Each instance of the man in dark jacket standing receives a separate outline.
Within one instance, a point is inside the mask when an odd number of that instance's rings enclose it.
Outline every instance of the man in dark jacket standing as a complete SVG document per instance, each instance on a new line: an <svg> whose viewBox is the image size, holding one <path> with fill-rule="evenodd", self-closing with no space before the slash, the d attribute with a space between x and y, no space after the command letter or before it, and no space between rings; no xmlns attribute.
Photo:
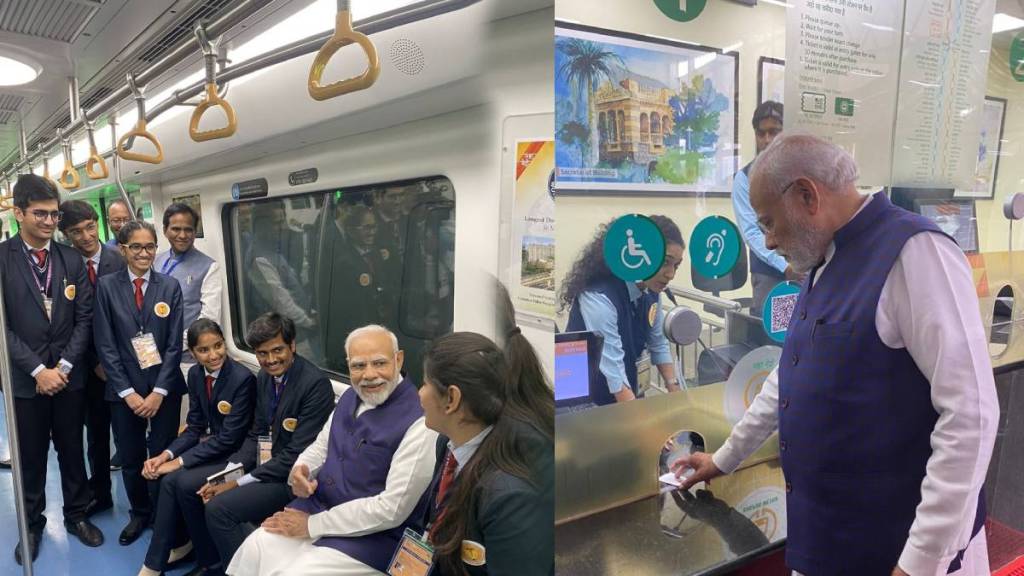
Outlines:
<svg viewBox="0 0 1024 576"><path fill-rule="evenodd" d="M46 520L44 516L47 457L51 436L59 458L66 529L89 547L103 544L103 534L85 517L90 495L86 477L82 438L85 414L86 353L89 347L92 313L92 291L81 256L71 248L51 241L61 217L58 193L53 185L41 177L29 174L21 176L14 188L14 215L20 226L18 235L0 244L0 277L3 281L7 319L7 336L13 381L4 385L14 396L16 424L21 446L25 488L24 496L30 530L29 545L33 561L37 556L41 536ZM15 550L16 562L22 563L20 543Z"/></svg>

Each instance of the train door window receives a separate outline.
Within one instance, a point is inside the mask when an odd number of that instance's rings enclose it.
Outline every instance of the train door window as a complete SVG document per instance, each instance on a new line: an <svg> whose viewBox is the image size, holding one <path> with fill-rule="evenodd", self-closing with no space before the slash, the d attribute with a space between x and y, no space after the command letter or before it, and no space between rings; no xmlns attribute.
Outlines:
<svg viewBox="0 0 1024 576"><path fill-rule="evenodd" d="M351 330L367 324L381 324L395 332L405 353L405 371L419 381L423 351L428 341L451 330L453 314L454 192L447 178L438 177L356 188L324 191L285 198L237 204L230 207L227 216L233 248L232 284L236 341L240 347L247 348L242 340L245 326L264 311L275 310L296 323L298 352L327 370L343 375L348 373L344 343Z"/></svg>

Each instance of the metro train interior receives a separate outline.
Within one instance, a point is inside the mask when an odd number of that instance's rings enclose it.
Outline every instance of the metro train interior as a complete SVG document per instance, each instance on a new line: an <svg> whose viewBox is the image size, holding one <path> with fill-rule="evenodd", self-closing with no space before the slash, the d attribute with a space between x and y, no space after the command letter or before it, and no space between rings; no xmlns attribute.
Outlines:
<svg viewBox="0 0 1024 576"><path fill-rule="evenodd" d="M224 275L223 327L231 356L254 371L260 367L243 337L247 323L271 306L296 322L296 350L329 373L339 396L349 384L344 339L355 326L385 324L397 333L410 377L420 378L425 343L454 329L494 334L494 277L504 282L520 253L509 248L512 204L503 200L502 181L510 167L499 136L510 124L536 138L550 138L550 1L406 0L17 0L0 4L0 52L27 62L32 81L15 87L0 79L0 183L4 188L3 236L18 233L8 196L19 174L34 172L60 184L61 199L84 199L99 212L101 241L108 240L107 207L116 200L128 200L137 217L160 227L164 207L180 201L200 213L195 246L219 262ZM142 562L149 537L118 547L115 534L129 517L119 473L113 472L115 507L92 518L107 535L106 545L90 550L65 534L60 519L60 482L56 455L51 449L47 485L49 523L34 570L36 574L135 574ZM0 541L13 545L19 538L12 473L0 471ZM526 316L517 321L550 372L553 365L552 322ZM380 258L364 269L352 257L363 246L377 250ZM5 549L0 574L22 573ZM9 455L8 434L1 435L0 458ZM166 572L181 575L193 567L186 562ZM371 43L352 43L353 30ZM333 56L318 55L332 41ZM317 64L323 80L310 80ZM351 18L335 19L343 7Z"/></svg>

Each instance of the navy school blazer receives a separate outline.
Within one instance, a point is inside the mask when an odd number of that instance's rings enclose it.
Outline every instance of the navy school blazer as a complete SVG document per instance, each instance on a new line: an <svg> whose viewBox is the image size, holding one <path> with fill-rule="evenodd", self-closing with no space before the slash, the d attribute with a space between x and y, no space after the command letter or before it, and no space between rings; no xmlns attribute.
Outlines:
<svg viewBox="0 0 1024 576"><path fill-rule="evenodd" d="M174 440L168 449L176 457L181 457L185 468L222 461L241 446L251 426L256 398L256 377L246 368L227 356L212 390L212 398L207 399L205 383L206 371L200 363L190 367L187 380L189 399L189 407L186 430Z"/></svg>
<svg viewBox="0 0 1024 576"><path fill-rule="evenodd" d="M299 454L314 441L335 408L333 388L326 374L315 365L296 353L292 367L287 371L287 379L275 414L269 414L274 389L273 378L262 369L257 376L257 398L253 424L243 445L228 461L242 463L246 471L262 482L285 482ZM272 432L272 458L262 466L258 466L258 437Z"/></svg>
<svg viewBox="0 0 1024 576"><path fill-rule="evenodd" d="M118 250L107 245L101 244L100 262L97 271L97 283L100 278L126 268L125 260ZM86 367L89 371L93 371L100 363L93 336L92 330L90 327L89 338L90 342L89 347L86 353ZM88 273L86 277L88 280Z"/></svg>
<svg viewBox="0 0 1024 576"><path fill-rule="evenodd" d="M98 279L97 285L95 313L93 321L93 332L96 349L108 378L106 396L107 401L120 401L119 393L130 388L145 398L156 386L167 390L168 395L184 394L185 385L180 366L182 352L183 314L183 299L179 283L172 278L151 270L141 312L136 306L133 287L128 269L124 269ZM139 366L131 341L139 332L152 333L161 356L161 364L142 370ZM157 313L166 309L164 317Z"/></svg>
<svg viewBox="0 0 1024 576"><path fill-rule="evenodd" d="M49 255L51 275L52 320L47 320L42 296L24 250L25 244L19 234L0 244L0 277L4 283L4 295L6 304L8 348L12 366L13 391L15 397L26 399L36 397L36 384L31 372L41 364L46 368L54 368L61 358L73 365L67 390L76 390L84 387L86 372L85 360L89 345L93 306L93 293L82 258L73 248L51 241Z"/></svg>

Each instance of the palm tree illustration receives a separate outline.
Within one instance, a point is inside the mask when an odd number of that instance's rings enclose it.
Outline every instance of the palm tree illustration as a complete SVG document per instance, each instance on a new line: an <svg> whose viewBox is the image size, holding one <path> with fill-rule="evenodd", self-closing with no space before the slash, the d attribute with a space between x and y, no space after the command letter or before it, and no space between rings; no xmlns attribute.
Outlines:
<svg viewBox="0 0 1024 576"><path fill-rule="evenodd" d="M594 107L593 96L595 89L602 79L611 79L611 67L614 62L625 67L621 58L613 52L606 50L598 43L576 38L561 39L557 45L558 50L567 58L557 70L572 89L578 100L586 97L587 109L587 124L589 135L586 154L592 167L596 162L598 132L594 126Z"/></svg>

